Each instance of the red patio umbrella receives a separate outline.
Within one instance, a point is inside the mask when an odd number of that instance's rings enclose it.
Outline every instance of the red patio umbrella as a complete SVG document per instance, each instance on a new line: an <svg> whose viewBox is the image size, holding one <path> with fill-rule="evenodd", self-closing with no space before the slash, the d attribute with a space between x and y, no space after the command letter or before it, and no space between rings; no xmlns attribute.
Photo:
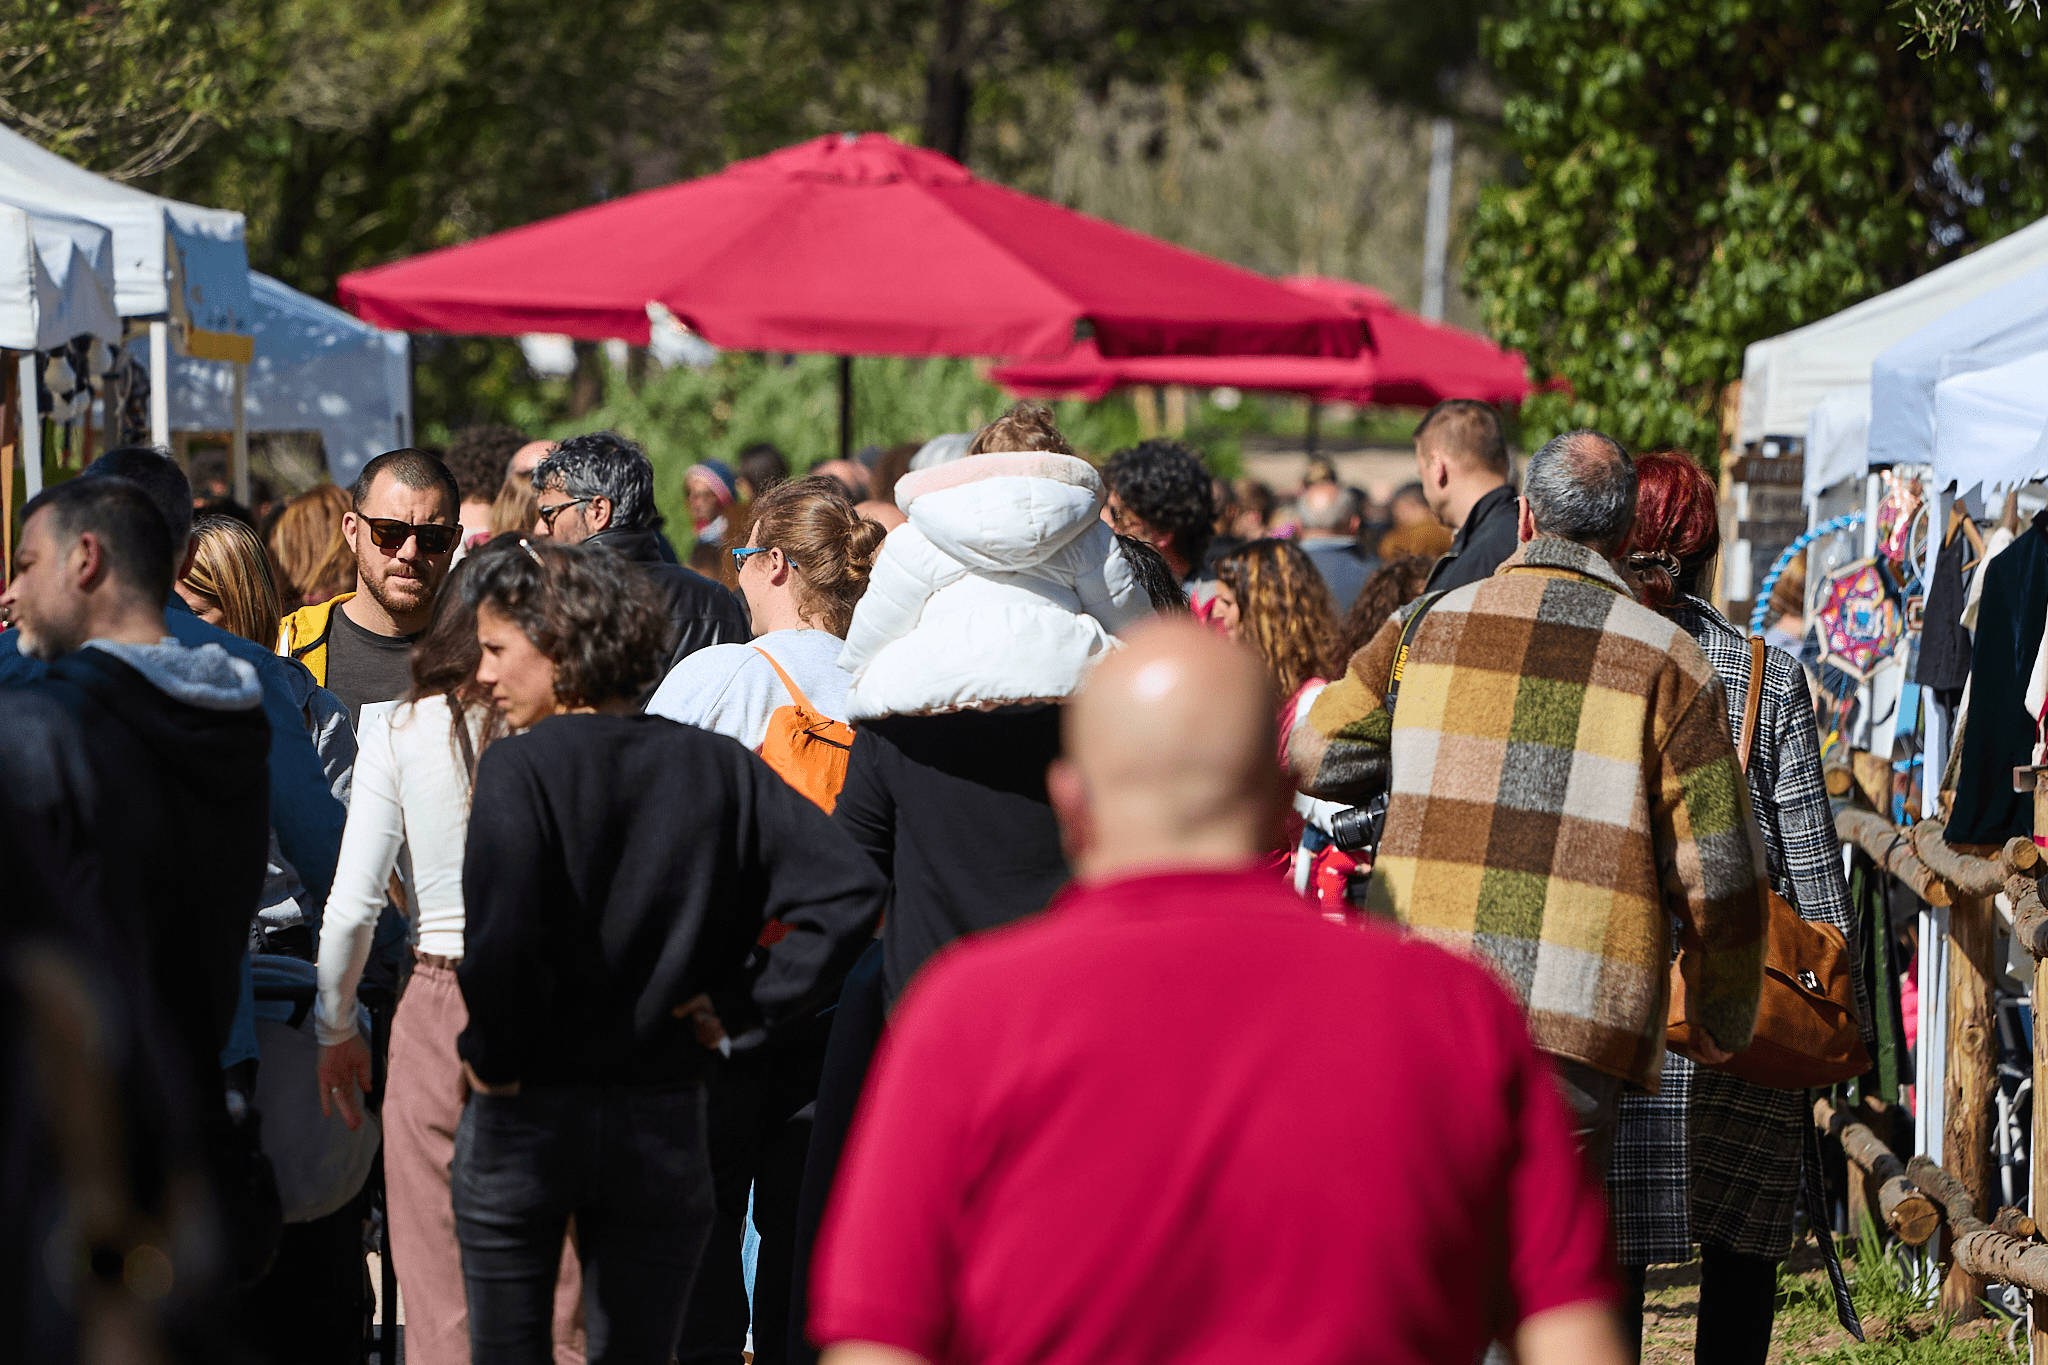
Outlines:
<svg viewBox="0 0 2048 1365"><path fill-rule="evenodd" d="M991 370L991 378L1019 395L1101 397L1118 387L1130 385L1220 386L1302 394L1314 402L1427 406L1447 398L1466 397L1491 402L1518 402L1530 391L1526 363L1520 353L1501 349L1482 337L1407 314L1378 291L1352 282L1302 275L1281 281L1290 290L1346 308L1365 323L1369 348L1348 359L1309 356L1237 355L1112 357L1079 346L1065 361L1009 363Z"/></svg>
<svg viewBox="0 0 2048 1365"><path fill-rule="evenodd" d="M1310 297L1250 272L978 178L950 158L872 134L826 136L727 169L341 278L342 306L377 325L403 330L498 334L556 332L587 340L647 341L651 301L713 343L728 349L859 354L1056 357L1090 333L1102 355L1229 352L1349 356L1363 341L1355 314L1340 302Z"/></svg>

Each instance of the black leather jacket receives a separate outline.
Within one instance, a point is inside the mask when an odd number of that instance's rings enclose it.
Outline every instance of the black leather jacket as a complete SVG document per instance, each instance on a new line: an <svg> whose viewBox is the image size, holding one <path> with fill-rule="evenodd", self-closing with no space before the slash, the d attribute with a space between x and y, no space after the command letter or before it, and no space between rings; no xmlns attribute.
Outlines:
<svg viewBox="0 0 2048 1365"><path fill-rule="evenodd" d="M654 531L649 528L637 530L606 530L589 537L586 543L604 545L639 566L659 590L678 634L664 673L688 654L712 644L748 642L752 636L735 595L720 584L686 567L662 560Z"/></svg>

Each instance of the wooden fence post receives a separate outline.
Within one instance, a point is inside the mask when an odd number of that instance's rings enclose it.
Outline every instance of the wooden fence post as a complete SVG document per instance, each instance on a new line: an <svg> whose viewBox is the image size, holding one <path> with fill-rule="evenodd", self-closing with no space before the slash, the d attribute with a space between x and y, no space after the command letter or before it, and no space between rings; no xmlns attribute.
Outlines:
<svg viewBox="0 0 2048 1365"><path fill-rule="evenodd" d="M2031 1186L2030 1212L2038 1220L2048 1213L2048 1123L2043 1123L2043 1096L2048 1094L2048 1039L2042 1035L2043 992L2048 992L2048 958L2034 957L2031 998L2033 1019L2033 1118L2029 1166ZM2048 1363L2048 1305L2029 1298L2030 1359ZM2048 772L2034 774L2033 831L2048 835ZM2008 888L2016 918L2025 911L2026 893L2031 889L2017 876ZM2038 890L2034 891L2034 905L2039 906Z"/></svg>
<svg viewBox="0 0 2048 1365"><path fill-rule="evenodd" d="M1995 970L1995 909L1988 897L1957 894L1950 908L1950 951L1947 1086L1943 1163L1967 1193L1979 1218L1993 1211L1990 1148L1996 1068L1992 986ZM1942 1289L1941 1306L1956 1321L1980 1317L1985 1280L1965 1270L1959 1259L1953 1263Z"/></svg>

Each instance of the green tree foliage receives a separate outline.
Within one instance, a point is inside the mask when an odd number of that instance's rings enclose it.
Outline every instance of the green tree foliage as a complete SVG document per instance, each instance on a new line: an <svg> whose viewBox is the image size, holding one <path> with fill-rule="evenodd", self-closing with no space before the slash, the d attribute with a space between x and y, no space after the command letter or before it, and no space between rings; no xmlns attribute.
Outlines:
<svg viewBox="0 0 2048 1365"><path fill-rule="evenodd" d="M1467 288L1484 299L1494 334L1571 387L1528 402L1524 426L1536 441L1574 425L1596 425L1639 447L1673 443L1706 454L1716 445L1718 395L1739 374L1743 347L1892 287L2041 215L2048 192L2037 27L2023 25L1959 42L1954 51L1926 57L1907 51L1888 0L1527 0L1516 17L1488 26L1485 50L1509 88L1504 131L1522 174L1482 195L1467 263Z"/></svg>

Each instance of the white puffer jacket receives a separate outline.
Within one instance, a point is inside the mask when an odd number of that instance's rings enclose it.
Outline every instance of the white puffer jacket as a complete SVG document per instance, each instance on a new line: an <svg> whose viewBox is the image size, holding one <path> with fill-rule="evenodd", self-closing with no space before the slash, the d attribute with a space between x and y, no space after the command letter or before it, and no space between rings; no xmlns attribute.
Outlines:
<svg viewBox="0 0 2048 1365"><path fill-rule="evenodd" d="M976 455L904 476L895 495L908 521L888 534L851 624L839 665L853 675L847 709L852 720L1063 700L1075 692L1091 663L1116 647L1114 634L1150 610L1149 602L1099 515L1106 497L1098 471L1081 459L1042 451Z"/></svg>

